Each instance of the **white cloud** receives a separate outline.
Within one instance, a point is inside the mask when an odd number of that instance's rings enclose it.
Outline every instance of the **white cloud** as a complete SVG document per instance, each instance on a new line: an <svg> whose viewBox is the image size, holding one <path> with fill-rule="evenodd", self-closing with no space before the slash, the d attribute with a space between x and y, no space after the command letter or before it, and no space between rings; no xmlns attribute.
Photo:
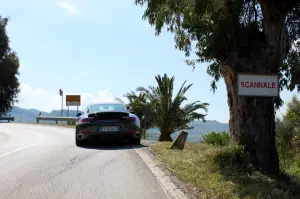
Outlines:
<svg viewBox="0 0 300 199"><path fill-rule="evenodd" d="M16 105L21 107L22 108L34 108L43 111L50 112L53 110L60 110L61 108L61 102L62 100L57 91L57 93L50 93L40 88L32 88L30 85L22 83L21 86L21 91L19 97L19 101ZM112 92L108 89L105 89L100 91L95 95L87 93L80 94L81 95L81 105L78 110L84 110L87 105L91 103L95 103L112 101L116 98L115 97ZM79 94L79 93L74 93L64 92L63 104L64 108L65 110L66 108L65 95ZM75 107L71 107L69 108L74 110L77 108Z"/></svg>
<svg viewBox="0 0 300 199"><path fill-rule="evenodd" d="M69 16L73 16L75 14L79 12L72 4L65 2L58 2L56 5L59 7L63 9L66 9Z"/></svg>

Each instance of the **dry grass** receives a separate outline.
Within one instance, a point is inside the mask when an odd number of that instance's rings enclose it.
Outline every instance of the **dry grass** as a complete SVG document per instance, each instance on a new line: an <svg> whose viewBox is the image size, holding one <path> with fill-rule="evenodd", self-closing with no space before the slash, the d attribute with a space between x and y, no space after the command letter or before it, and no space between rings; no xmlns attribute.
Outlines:
<svg viewBox="0 0 300 199"><path fill-rule="evenodd" d="M158 143L158 144L151 146L151 148L168 169L183 181L197 187L201 192L201 198L216 199L292 199L300 198L300 186L299 173L295 174L296 169L289 171L293 180L288 184L278 180L272 179L258 172L254 172L244 165L242 150L238 147L234 146L230 146L220 147L202 144L192 143L187 143L185 148L183 151L170 149L171 143Z"/></svg>

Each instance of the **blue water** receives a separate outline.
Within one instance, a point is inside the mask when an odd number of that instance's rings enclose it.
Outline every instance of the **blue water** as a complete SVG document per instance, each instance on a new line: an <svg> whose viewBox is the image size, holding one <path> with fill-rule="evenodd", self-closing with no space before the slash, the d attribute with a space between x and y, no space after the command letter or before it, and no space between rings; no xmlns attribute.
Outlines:
<svg viewBox="0 0 300 199"><path fill-rule="evenodd" d="M195 133L187 131L189 133L188 136L187 140L191 142L201 142L202 139L202 135L205 133ZM145 139L152 140L158 140L160 133L160 132L155 129L150 129L148 130L147 131L148 137ZM174 141L180 133L181 132L176 132L171 135L171 136Z"/></svg>
<svg viewBox="0 0 300 199"><path fill-rule="evenodd" d="M191 142L201 142L202 140L202 135L206 134L213 131L218 132L227 131L230 129L229 128L228 124L222 123L216 123L212 122L202 123L197 122L197 123L190 125L195 127L192 129L186 130L184 130L188 132L188 136L187 140ZM157 128L147 129L147 134L150 136L146 139L153 140L157 140L160 134L159 130ZM172 139L175 140L180 133L182 131L177 131L171 135Z"/></svg>

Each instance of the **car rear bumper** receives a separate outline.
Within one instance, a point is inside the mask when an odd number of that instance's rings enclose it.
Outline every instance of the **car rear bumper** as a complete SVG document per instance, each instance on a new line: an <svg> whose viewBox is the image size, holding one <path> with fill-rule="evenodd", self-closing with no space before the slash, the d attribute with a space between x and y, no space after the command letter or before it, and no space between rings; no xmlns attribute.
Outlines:
<svg viewBox="0 0 300 199"><path fill-rule="evenodd" d="M80 140L85 140L104 139L127 139L136 138L140 138L141 135L139 131L132 131L108 132L102 132L88 131L84 129L81 130L77 129L76 134L77 139Z"/></svg>
<svg viewBox="0 0 300 199"><path fill-rule="evenodd" d="M92 140L90 139L119 138L123 139L130 138L140 138L141 134L140 133L140 129L137 125L133 124L125 124L121 123L117 124L112 124L104 123L100 125L98 124L86 124L76 125L76 135L77 139L82 140L87 140L85 139ZM99 132L99 128L105 126L117 126L121 129L117 132Z"/></svg>
<svg viewBox="0 0 300 199"><path fill-rule="evenodd" d="M116 132L108 133L104 133L86 132L78 132L76 133L77 139L82 140L86 140L103 139L112 139L116 138L121 139L140 138L140 132L131 133L129 132L122 132L114 133Z"/></svg>

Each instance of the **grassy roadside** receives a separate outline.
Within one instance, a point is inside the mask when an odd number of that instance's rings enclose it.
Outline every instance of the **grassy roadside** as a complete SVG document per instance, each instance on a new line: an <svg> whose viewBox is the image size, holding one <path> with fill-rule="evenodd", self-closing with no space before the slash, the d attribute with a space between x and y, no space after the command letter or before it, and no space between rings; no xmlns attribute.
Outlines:
<svg viewBox="0 0 300 199"><path fill-rule="evenodd" d="M177 150L170 150L171 143L160 143L151 146L152 151L155 153L161 162L165 164L167 168L184 182L191 184L196 187L201 191L201 198L214 199L276 199L296 199L300 198L300 173L290 172L293 182L289 184L285 183L282 181L271 179L257 172L254 172L243 164L243 154L238 147L230 146L221 147L195 143L187 143L183 151Z"/></svg>

